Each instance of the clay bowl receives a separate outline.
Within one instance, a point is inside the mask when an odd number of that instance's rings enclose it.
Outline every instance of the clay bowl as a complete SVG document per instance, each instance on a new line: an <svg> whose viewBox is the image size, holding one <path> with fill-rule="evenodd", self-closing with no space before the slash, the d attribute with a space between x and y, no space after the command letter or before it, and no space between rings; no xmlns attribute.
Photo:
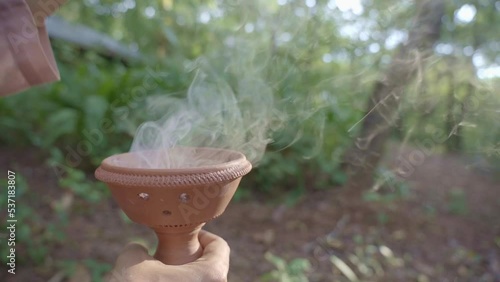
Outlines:
<svg viewBox="0 0 500 282"><path fill-rule="evenodd" d="M161 151L149 151L141 155L137 153L127 153L114 155L105 159L95 173L96 178L106 183L110 189L114 198L125 213L131 220L137 223L148 226L154 230L159 240L155 258L168 265L178 265L191 262L201 257L202 249L198 240L198 234L202 226L208 221L221 215L236 191L242 176L246 175L253 167L244 155L239 152L221 149L205 148L175 147L175 153L181 154L185 152L192 156L202 155L210 156L210 162L203 164L184 168L166 169L154 169L144 168L148 158L158 157L166 153Z"/></svg>

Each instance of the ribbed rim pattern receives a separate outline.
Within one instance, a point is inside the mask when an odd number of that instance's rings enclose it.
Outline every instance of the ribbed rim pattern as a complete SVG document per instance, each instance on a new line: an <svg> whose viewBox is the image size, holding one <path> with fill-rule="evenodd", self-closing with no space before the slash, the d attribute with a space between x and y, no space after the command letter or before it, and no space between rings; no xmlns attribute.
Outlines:
<svg viewBox="0 0 500 282"><path fill-rule="evenodd" d="M149 175L129 173L122 173L105 170L102 166L97 169L95 173L96 178L103 182L128 186L143 186L166 187L175 187L191 185L203 185L231 181L249 173L252 167L250 163L245 159L227 168L213 171L211 172L203 172L190 174L168 175Z"/></svg>

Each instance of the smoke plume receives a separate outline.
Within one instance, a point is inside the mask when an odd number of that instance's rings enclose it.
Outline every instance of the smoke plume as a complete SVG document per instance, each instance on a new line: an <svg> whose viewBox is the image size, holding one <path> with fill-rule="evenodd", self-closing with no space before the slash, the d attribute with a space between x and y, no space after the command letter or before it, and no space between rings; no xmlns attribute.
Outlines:
<svg viewBox="0 0 500 282"><path fill-rule="evenodd" d="M131 148L131 152L139 153L143 158L141 166L145 168L182 168L207 166L222 158L209 155L211 151L201 155L192 151L182 149L182 154L176 153L175 146L222 148L242 152L251 163L256 164L262 157L267 145L271 141L270 134L282 126L286 118L285 114L277 110L271 89L254 69L250 69L242 75L236 76L232 87L221 75L216 73L206 59L198 59L193 69L195 75L184 99L174 98L163 96L157 98L158 107L162 107L166 115L158 120L145 122L138 129ZM237 65L227 65L227 72L231 71ZM158 153L151 154L151 150Z"/></svg>

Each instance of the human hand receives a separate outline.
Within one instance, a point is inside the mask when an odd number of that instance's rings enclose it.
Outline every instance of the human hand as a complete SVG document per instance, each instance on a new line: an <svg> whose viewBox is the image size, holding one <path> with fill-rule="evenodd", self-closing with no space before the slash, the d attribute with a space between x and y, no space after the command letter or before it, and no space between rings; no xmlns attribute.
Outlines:
<svg viewBox="0 0 500 282"><path fill-rule="evenodd" d="M36 25L40 26L44 25L45 18L49 16L57 10L60 6L66 2L66 0L25 0L25 1L29 7Z"/></svg>
<svg viewBox="0 0 500 282"><path fill-rule="evenodd" d="M218 282L227 281L227 276L229 268L229 258L230 250L228 244L222 238L207 231L201 230L199 234L199 240L203 250L202 256L197 260L191 263L176 266L170 265L166 265L150 256L147 251L143 246L136 243L129 244L120 255L117 260L114 268L108 276L107 282L116 282L146 281L150 282L169 281L208 282Z"/></svg>

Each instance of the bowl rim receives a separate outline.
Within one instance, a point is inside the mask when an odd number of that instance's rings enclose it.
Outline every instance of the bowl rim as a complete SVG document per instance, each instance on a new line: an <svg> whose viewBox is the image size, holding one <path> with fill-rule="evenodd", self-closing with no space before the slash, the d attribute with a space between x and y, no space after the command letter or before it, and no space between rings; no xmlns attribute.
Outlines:
<svg viewBox="0 0 500 282"><path fill-rule="evenodd" d="M201 147L189 147L192 148L229 152L234 154L234 159L226 162L209 166L205 166L190 168L168 169L158 169L138 168L118 166L110 162L115 157L133 153L125 153L114 155L105 159L95 172L95 177L100 180L108 184L125 186L156 187L176 187L197 186L232 181L245 175L251 171L252 165L242 153L232 150Z"/></svg>
<svg viewBox="0 0 500 282"><path fill-rule="evenodd" d="M177 148L189 148L199 150L220 151L230 153L230 156L234 156L230 161L218 163L213 165L185 168L139 168L117 165L112 162L114 158L122 156L129 156L138 153L136 152L131 152L116 154L108 157L103 160L100 167L106 171L118 173L141 175L187 175L200 174L226 170L236 166L241 166L245 163L249 163L244 154L234 150L218 148L204 147L190 147L180 146ZM150 152L155 152L160 150L150 150Z"/></svg>

